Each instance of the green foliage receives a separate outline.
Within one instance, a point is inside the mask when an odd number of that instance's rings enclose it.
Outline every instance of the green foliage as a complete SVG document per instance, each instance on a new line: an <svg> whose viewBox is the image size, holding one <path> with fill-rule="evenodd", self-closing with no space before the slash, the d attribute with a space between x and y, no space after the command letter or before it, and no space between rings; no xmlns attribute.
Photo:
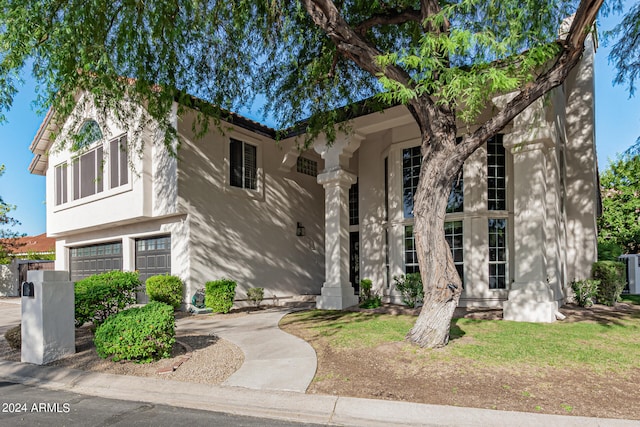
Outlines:
<svg viewBox="0 0 640 427"><path fill-rule="evenodd" d="M175 340L175 320L172 306L155 301L144 306L132 308L122 311L110 317L96 329L94 341L98 355L103 358L110 358L114 361L125 360L133 360L144 363L161 358L170 357L171 350Z"/></svg>
<svg viewBox="0 0 640 427"><path fill-rule="evenodd" d="M21 349L21 324L16 326L9 329L5 332L4 336L10 347L17 350Z"/></svg>
<svg viewBox="0 0 640 427"><path fill-rule="evenodd" d="M228 313L231 308L232 308L235 296L236 282L229 279L222 279L220 280L207 282L205 285L205 305L210 308L215 312Z"/></svg>
<svg viewBox="0 0 640 427"><path fill-rule="evenodd" d="M253 302L256 307L260 307L259 306L262 301L264 297L264 288L249 288L247 291L247 299Z"/></svg>
<svg viewBox="0 0 640 427"><path fill-rule="evenodd" d="M18 248L16 239L24 234L20 234L12 230L13 227L20 225L19 221L9 215L10 212L16 209L16 206L5 203L0 194L0 264L8 264L11 262L11 258L9 254ZM0 164L0 178L4 173L5 169L5 165Z"/></svg>
<svg viewBox="0 0 640 427"><path fill-rule="evenodd" d="M623 156L611 164L607 170L602 173L600 178L602 201L602 215L598 218L599 234L598 240L600 244L610 245L610 247L619 246L623 248L625 253L636 253L640 251L640 223L638 219L640 214L640 155L633 156Z"/></svg>
<svg viewBox="0 0 640 427"><path fill-rule="evenodd" d="M112 271L91 276L81 280L75 283L75 320L76 326L80 326L86 322L91 321L96 325L102 324L109 316L122 310L128 306L136 302L135 292L141 285L137 272Z"/></svg>
<svg viewBox="0 0 640 427"><path fill-rule="evenodd" d="M592 277L600 282L597 298L598 302L606 305L613 306L619 300L626 283L625 276L625 264L620 262L608 261L600 261L593 264L592 269Z"/></svg>
<svg viewBox="0 0 640 427"><path fill-rule="evenodd" d="M380 295L372 289L373 285L372 281L369 279L362 279L360 282L360 303L359 307L364 308L371 309L380 307L382 304L382 300Z"/></svg>
<svg viewBox="0 0 640 427"><path fill-rule="evenodd" d="M146 291L150 301L158 301L170 305L175 309L179 308L183 299L183 284L179 277L168 275L156 275L148 278L145 283Z"/></svg>
<svg viewBox="0 0 640 427"><path fill-rule="evenodd" d="M395 276L393 277L396 289L402 293L402 300L408 307L413 308L418 304L422 302L424 295L423 284L419 273L410 273L406 275Z"/></svg>
<svg viewBox="0 0 640 427"><path fill-rule="evenodd" d="M580 307L591 307L594 303L594 301L598 293L598 289L600 284L599 280L586 279L588 280L573 281L571 285L573 292L574 290L576 301Z"/></svg>
<svg viewBox="0 0 640 427"><path fill-rule="evenodd" d="M598 244L598 261L618 261L619 256L623 254L623 248L615 242L611 241L603 241L599 239Z"/></svg>

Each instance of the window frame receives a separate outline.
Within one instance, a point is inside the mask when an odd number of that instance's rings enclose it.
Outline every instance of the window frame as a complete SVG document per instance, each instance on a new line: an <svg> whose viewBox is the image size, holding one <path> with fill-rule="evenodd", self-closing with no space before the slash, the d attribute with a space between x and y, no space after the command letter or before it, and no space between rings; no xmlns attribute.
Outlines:
<svg viewBox="0 0 640 427"><path fill-rule="evenodd" d="M227 193L241 197L246 197L260 200L264 200L264 185L263 154L263 146L264 142L251 135L234 130L226 138L224 144L224 189ZM235 186L231 184L231 175L232 171L231 158L231 140L239 141L256 147L256 189L251 189Z"/></svg>

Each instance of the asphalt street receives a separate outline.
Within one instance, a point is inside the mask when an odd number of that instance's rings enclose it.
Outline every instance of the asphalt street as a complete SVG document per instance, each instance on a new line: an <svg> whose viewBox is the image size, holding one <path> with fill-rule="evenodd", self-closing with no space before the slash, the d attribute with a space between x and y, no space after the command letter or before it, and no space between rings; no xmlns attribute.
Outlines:
<svg viewBox="0 0 640 427"><path fill-rule="evenodd" d="M173 426L186 425L190 426L251 427L283 427L320 426L317 424L305 424L235 415L223 413L181 408L164 405L109 399L61 391L54 391L0 380L0 426L49 426L53 427L66 426L100 427L113 426Z"/></svg>

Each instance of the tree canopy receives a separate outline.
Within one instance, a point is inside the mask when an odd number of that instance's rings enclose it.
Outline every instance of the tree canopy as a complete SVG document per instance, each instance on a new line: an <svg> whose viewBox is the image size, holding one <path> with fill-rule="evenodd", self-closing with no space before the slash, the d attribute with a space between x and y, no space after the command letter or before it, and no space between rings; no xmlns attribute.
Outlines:
<svg viewBox="0 0 640 427"><path fill-rule="evenodd" d="M0 263L4 264L10 262L9 254L16 246L15 239L22 236L13 229L13 228L21 223L13 217L9 216L10 212L14 210L16 206L5 203L0 195ZM5 169L5 165L0 165L0 178L4 173Z"/></svg>
<svg viewBox="0 0 640 427"><path fill-rule="evenodd" d="M265 98L264 113L273 116L283 129L304 119L306 142L323 131L331 140L357 101L365 101L371 109L397 103L406 104L421 133L422 166L414 206L416 247L425 291L425 304L409 339L425 346L442 346L448 341L449 321L463 289L444 236L443 219L452 182L468 157L533 102L561 84L579 60L603 0L560 1L548 0L454 0L294 0L189 0L170 2L155 0L0 0L0 111L10 106L19 81L19 70L29 64L41 87L39 103L52 107L64 119L75 106L78 91L88 92L101 111L110 111L127 129L128 99L145 106L148 115L164 128L166 145L171 148L175 135L169 116L175 100L182 106L194 106L192 95L209 102L197 104L202 114L223 118L225 111L249 105L257 95ZM482 110L494 108L493 116L480 124L474 122ZM495 108L493 98L510 93L502 108ZM474 124L458 132L458 125Z"/></svg>
<svg viewBox="0 0 640 427"><path fill-rule="evenodd" d="M626 253L638 253L640 249L640 156L634 156L623 156L613 163L601 174L600 181L602 189L602 216L598 219L599 229L599 243L613 243L623 248Z"/></svg>

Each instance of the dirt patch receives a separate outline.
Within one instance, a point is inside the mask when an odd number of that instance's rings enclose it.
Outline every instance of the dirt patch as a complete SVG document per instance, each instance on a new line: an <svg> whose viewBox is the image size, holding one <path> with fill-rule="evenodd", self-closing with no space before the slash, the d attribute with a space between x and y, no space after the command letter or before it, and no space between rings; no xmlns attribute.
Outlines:
<svg viewBox="0 0 640 427"><path fill-rule="evenodd" d="M129 361L114 362L100 358L97 353L93 341L93 334L89 324L76 329L76 353L51 363L50 366L54 366L113 374L152 377L187 382L215 384L221 384L242 365L244 358L243 352L235 345L223 339L210 335L182 334L178 332L175 343L172 349L171 358L163 359L152 363L140 364ZM20 361L20 351L10 348L4 337L0 341L0 358L12 361ZM158 370L180 364L179 368L172 372L159 374ZM178 316L185 317L185 313Z"/></svg>
<svg viewBox="0 0 640 427"><path fill-rule="evenodd" d="M428 357L428 350L419 349L405 342L386 343L377 347L364 349L335 349L328 345L326 339L300 323L282 324L283 329L310 342L316 351L318 358L318 371L307 392L312 393L406 401L435 404L505 410L594 417L640 419L640 406L636 404L640 398L640 367L630 373L599 375L555 367L538 368L527 366L516 369L477 366L471 361L462 365L437 358L433 360ZM640 316L640 307L619 303L615 308L602 306L585 309L575 306L567 306L561 310L567 317L567 322L618 322L623 315ZM502 310L458 309L455 317L493 320L502 318ZM402 311L402 315L418 313L392 306L385 306L374 311L380 313Z"/></svg>

